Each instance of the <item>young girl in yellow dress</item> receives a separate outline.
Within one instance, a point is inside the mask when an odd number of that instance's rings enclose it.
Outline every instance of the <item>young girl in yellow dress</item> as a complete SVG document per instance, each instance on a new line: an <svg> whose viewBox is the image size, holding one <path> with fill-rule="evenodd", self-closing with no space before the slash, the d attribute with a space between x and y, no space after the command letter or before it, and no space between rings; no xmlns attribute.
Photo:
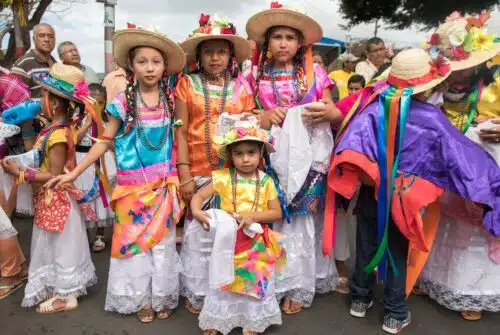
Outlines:
<svg viewBox="0 0 500 335"><path fill-rule="evenodd" d="M255 117L241 119L237 116L229 117L224 113L218 122L216 142L221 145L217 155L232 167L212 172L212 181L193 196L191 206L194 217L208 233L215 234L213 251L210 260L209 279L210 289L205 299L203 308L199 317L200 327L207 335L220 333L227 334L233 329L239 327L243 329L243 334L256 334L264 332L269 326L281 324L281 312L274 292L275 282L275 273L284 267L284 251L279 242L279 237L265 225L281 220L282 213L276 188L270 176L260 170L259 166L263 153L274 151L271 138L267 131L260 129ZM212 209L205 212L202 208L203 202L211 196L219 196L221 210Z"/></svg>

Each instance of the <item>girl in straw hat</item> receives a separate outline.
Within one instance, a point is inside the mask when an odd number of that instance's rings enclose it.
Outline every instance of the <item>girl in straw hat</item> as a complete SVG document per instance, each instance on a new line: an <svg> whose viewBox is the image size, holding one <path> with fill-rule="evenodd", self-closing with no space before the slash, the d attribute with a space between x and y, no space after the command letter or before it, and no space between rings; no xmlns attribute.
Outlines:
<svg viewBox="0 0 500 335"><path fill-rule="evenodd" d="M484 211L469 200L447 192L441 201L442 213L439 229L431 255L421 277L420 290L442 305L452 310L459 311L466 320L480 320L482 311L500 312L500 255L499 240L491 239L489 232L481 227ZM500 53L500 43L495 43L495 36L486 33L486 24L489 14L485 12L478 17L464 17L454 12L437 30L428 43L428 48L433 52L440 52L450 57L453 72L447 80L448 89L444 94L443 110L448 118L457 129L472 138L476 138L481 146L491 150L498 150L500 139L500 126L488 128L482 126L480 122L500 118L500 96L497 92L500 85L500 77L498 72L495 80L495 68L489 69L485 63ZM467 152L466 159L471 159Z"/></svg>
<svg viewBox="0 0 500 335"><path fill-rule="evenodd" d="M388 333L397 334L410 323L411 317L405 302L406 295L410 293L427 259L438 227L440 198L446 190L482 205L485 209L482 226L494 236L500 235L500 196L495 188L500 181L500 170L495 162L486 152L466 138L451 125L439 108L425 102L429 90L433 90L449 76L451 69L449 62L437 54L435 60L423 49L409 49L401 52L394 58L387 82L381 82L365 89L356 97L337 104L342 109L353 107L347 115L338 135L328 181L327 208L324 231L332 232L334 228L335 207L330 205L336 192L347 198L352 198L360 180L363 184L360 191L356 210L358 226L355 268L351 284L352 303L350 314L356 317L364 317L367 311L373 304L373 288L376 278L372 272L378 265L378 277L385 282L384 303L385 314L383 328ZM324 239L325 254L332 248L332 239ZM425 207L425 216L420 214Z"/></svg>
<svg viewBox="0 0 500 335"><path fill-rule="evenodd" d="M188 62L194 66L194 72L183 77L178 82L175 93L176 99L176 117L184 123L176 134L178 149L178 166L182 197L188 203L196 190L210 182L212 171L221 167L222 161L217 157L212 140L218 116L223 112L237 114L253 110L255 106L251 89L239 71L237 63L246 60L250 54L250 45L244 38L237 36L235 27L222 15L209 16L202 13L199 21L200 25L181 46L186 53ZM181 253L183 268L181 276L182 294L187 298L186 306L189 311L196 314L200 312L208 286L208 255L211 249L212 242L206 232L198 231L195 235L190 228L198 223L192 223L192 214L188 212L185 222L185 231ZM205 204L206 208L215 208L215 197L210 197Z"/></svg>
<svg viewBox="0 0 500 335"><path fill-rule="evenodd" d="M230 167L212 172L212 180L195 194L191 203L193 215L198 224L198 230L204 229L215 238L210 265L210 289L206 297L199 319L200 327L206 335L227 334L234 328L242 328L245 335L252 335L263 333L270 325L281 325L281 312L275 294L275 276L283 271L285 259L284 251L280 244L280 238L265 225L280 220L282 216L278 195L272 178L258 169L264 152L270 153L274 151L272 138L267 131L260 129L256 117L242 119L224 113L219 120L214 141L219 145L218 156L229 163ZM216 195L220 198L220 210L203 211L203 203L210 197Z"/></svg>
<svg viewBox="0 0 500 335"><path fill-rule="evenodd" d="M273 125L279 127L284 121L287 109L314 101L323 101L304 114L310 123L317 124L328 122L335 124L340 122L341 115L332 102L331 93L333 84L322 67L313 64L311 45L322 38L322 30L319 24L312 18L298 10L284 7L277 2L273 2L270 9L261 12L250 18L247 24L247 31L249 38L262 44L261 60L251 79L260 111L259 115L262 126L269 129ZM284 278L277 283L277 292L284 297L283 311L287 314L299 313L303 307L310 307L315 293L316 281L318 276L318 286L331 290L335 273L332 259L323 257L319 252L317 256L315 250L320 250L319 245L315 245L315 241L321 240L322 216L324 208L324 187L326 180L326 171L311 169L304 184L288 209L291 223L283 222L274 225L275 229L285 234L285 244L288 256L287 267ZM331 147L324 150L331 151Z"/></svg>
<svg viewBox="0 0 500 335"><path fill-rule="evenodd" d="M167 319L178 304L180 260L175 248L175 227L181 215L182 203L178 196L178 182L176 166L176 152L173 142L173 129L176 125L173 113L173 101L169 76L177 74L183 68L185 61L184 51L178 45L158 32L136 28L119 31L114 38L114 55L120 67L127 69L128 82L126 91L119 94L106 109L109 119L103 135L98 137L87 155L71 173L51 180L48 186L59 186L74 180L109 149L110 142L114 141L117 172L116 185L112 194L111 205L115 212L116 221L112 240L111 257L105 310L123 314L138 313L140 322L152 322L156 312L159 319Z"/></svg>
<svg viewBox="0 0 500 335"><path fill-rule="evenodd" d="M32 185L35 210L28 281L22 305L28 307L37 305L37 313L51 313L75 310L78 306L77 297L86 294L87 287L94 285L97 279L91 259L85 231L85 215L91 220L97 219L89 204L84 203L84 193L69 184L61 188L50 190L42 188L43 184L55 176L63 174L64 170L72 170L76 164L75 157L76 131L73 126L83 118L86 105L91 110L88 98L89 93L83 72L74 67L56 63L49 72L33 73L33 80L42 87L44 94L42 112L52 120L51 124L43 129L36 140L33 153L39 165L38 169L25 166L17 166L14 160L7 159L1 162L4 170L15 177L18 184L28 183Z"/></svg>

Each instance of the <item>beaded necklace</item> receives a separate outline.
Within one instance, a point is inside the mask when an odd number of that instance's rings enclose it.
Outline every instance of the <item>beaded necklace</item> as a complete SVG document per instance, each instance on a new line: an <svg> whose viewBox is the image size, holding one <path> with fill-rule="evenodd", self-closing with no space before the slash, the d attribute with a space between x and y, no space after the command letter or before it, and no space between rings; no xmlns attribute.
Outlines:
<svg viewBox="0 0 500 335"><path fill-rule="evenodd" d="M162 127L162 131L158 145L153 144L149 139L146 133L145 129L147 128L141 119L141 115L139 112L137 119L137 129L136 136L138 136L143 145L150 150L155 151L160 150L165 144L168 136L171 117L170 109L164 92L160 88L159 93L159 101L156 107L150 107L146 105L142 96L142 93L138 89L136 94L140 99L141 103L150 111L157 110L160 106L163 101Z"/></svg>
<svg viewBox="0 0 500 335"><path fill-rule="evenodd" d="M238 213L236 201L237 199L237 173L236 169L233 169L232 178L232 197L233 211L234 213ZM259 203L260 187L260 174L258 169L257 168L255 172L256 182L256 187L254 201L251 210L251 212L255 212Z"/></svg>
<svg viewBox="0 0 500 335"><path fill-rule="evenodd" d="M294 91L294 93L291 98L292 98L290 103L289 106L285 106L282 102L280 98L280 94L277 88L276 83L276 71L275 73L273 66L270 71L270 76L273 93L274 101L275 99L276 104L283 108L291 106L297 104L299 101L300 94L299 91L299 84L297 80L296 71L295 67L294 69L293 67L292 74L292 84Z"/></svg>
<svg viewBox="0 0 500 335"><path fill-rule="evenodd" d="M208 79L206 74L202 72L201 76L202 86L204 97L205 126L205 146L206 156L213 169L214 168L218 168L219 164L219 160L217 157L215 163L212 159L212 148L210 128L210 107L208 91ZM230 73L226 71L223 87L223 94L218 106L217 111L218 115L222 114L226 103L228 91L229 83L231 82L231 78Z"/></svg>

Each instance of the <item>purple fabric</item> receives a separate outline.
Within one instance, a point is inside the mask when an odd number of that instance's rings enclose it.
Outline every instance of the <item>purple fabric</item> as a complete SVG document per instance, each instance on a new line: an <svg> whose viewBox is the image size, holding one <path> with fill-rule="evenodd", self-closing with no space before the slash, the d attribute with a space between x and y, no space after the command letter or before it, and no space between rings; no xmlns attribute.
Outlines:
<svg viewBox="0 0 500 335"><path fill-rule="evenodd" d="M399 167L402 171L416 175L462 197L487 206L483 221L484 229L494 236L500 236L500 169L492 157L479 146L467 138L452 125L439 108L417 100L412 100L412 105L409 113ZM364 154L370 159L376 162L377 156L377 144L376 137L378 118L378 102L374 102L364 109L351 123L337 147L335 155L347 149Z"/></svg>

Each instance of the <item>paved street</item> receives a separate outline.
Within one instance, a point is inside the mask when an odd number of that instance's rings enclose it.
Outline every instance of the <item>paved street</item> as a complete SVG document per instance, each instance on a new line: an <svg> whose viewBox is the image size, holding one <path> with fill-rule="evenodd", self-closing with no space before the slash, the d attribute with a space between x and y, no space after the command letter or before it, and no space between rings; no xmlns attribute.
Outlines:
<svg viewBox="0 0 500 335"><path fill-rule="evenodd" d="M169 320L156 320L151 324L141 325L135 316L121 316L117 314L108 313L103 310L109 261L109 250L93 257L100 282L89 290L89 295L81 299L79 309L70 313L47 315L39 315L32 309L25 309L20 306L24 290L20 290L0 303L0 335L39 334L76 335L129 335L200 334L197 324L197 318L180 307ZM379 303L369 312L366 319L355 319L348 315L348 299L340 294L330 294L316 298L312 308L298 315L284 318L282 327L270 329L266 334L301 335L364 334L368 335L385 334L381 329L382 311ZM409 302L413 317L413 323L400 334L407 335L439 335L443 334L465 335L500 334L500 314L485 314L480 322L464 322L457 313L448 311L424 297L410 297ZM28 255L31 224L29 220L18 220L14 223L20 232L21 242L26 253Z"/></svg>

